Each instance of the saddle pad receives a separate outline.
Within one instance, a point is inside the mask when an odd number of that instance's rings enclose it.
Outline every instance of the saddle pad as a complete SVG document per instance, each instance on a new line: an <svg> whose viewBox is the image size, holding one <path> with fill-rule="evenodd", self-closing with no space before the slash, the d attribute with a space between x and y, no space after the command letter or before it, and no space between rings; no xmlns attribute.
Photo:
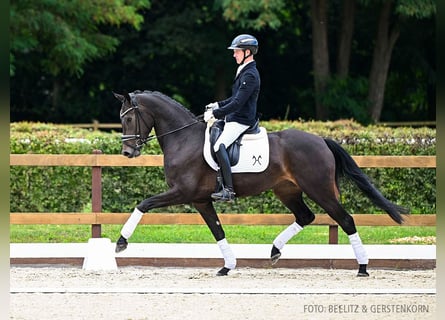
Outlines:
<svg viewBox="0 0 445 320"><path fill-rule="evenodd" d="M260 132L256 134L244 134L241 141L240 152L240 157L238 163L234 166L232 166L232 173L245 173L262 172L268 167L269 161L269 143L266 129L264 127L260 127ZM205 132L205 139L203 151L204 158L208 164L213 170L217 171L219 167L212 157L210 152L209 129L208 127Z"/></svg>

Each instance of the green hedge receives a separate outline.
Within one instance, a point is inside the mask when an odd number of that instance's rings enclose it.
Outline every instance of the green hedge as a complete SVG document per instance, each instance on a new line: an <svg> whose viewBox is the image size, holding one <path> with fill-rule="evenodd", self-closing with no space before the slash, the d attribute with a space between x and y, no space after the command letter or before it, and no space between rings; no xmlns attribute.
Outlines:
<svg viewBox="0 0 445 320"><path fill-rule="evenodd" d="M91 212L91 167L25 167L13 166L10 171L10 212ZM352 155L436 155L436 130L429 128L392 128L377 126L364 127L353 121L344 120L335 122L273 121L260 123L270 131L275 131L287 128L295 128L337 140ZM74 128L68 125L20 122L10 124L10 152L14 154L91 154L93 149L100 149L105 154L121 154L120 132L101 132ZM102 169L103 177L102 184L103 212L129 212L142 200L167 189L162 168L154 167L106 167ZM436 169L401 169L379 168L381 169L363 169L387 198L401 205L409 207L412 213L430 214L436 212ZM270 190L259 196L239 199L233 204L215 204L218 212L254 213L259 212L272 213L288 211L273 195ZM347 210L352 213L375 213L381 211L376 208L349 181L342 181L342 200ZM154 210L154 212L196 212L190 205L185 205ZM158 144L155 140L143 148L143 154L162 154ZM322 212L320 208L308 200L309 205L317 214Z"/></svg>

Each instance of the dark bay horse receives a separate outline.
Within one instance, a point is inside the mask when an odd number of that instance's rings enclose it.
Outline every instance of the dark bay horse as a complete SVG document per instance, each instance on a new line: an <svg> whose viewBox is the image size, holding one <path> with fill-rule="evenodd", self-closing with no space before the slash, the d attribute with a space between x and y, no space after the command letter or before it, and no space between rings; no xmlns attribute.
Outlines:
<svg viewBox="0 0 445 320"><path fill-rule="evenodd" d="M408 210L391 202L383 196L345 150L338 144L332 140L294 129L268 133L270 158L269 165L264 172L252 174L237 173L233 175L234 188L237 197L257 195L271 188L278 199L295 215L295 222L280 233L273 242L271 253L272 264L277 262L281 254L281 250L288 240L312 222L315 217L303 200L303 192L324 210L343 230L348 236L359 266L358 276L367 276L368 256L357 232L353 218L339 203L339 178L345 176L354 182L357 186L375 205L388 213L393 220L400 224L404 221L401 214L407 214ZM164 171L169 190L148 198L139 203L121 230L121 235L116 244L116 253L125 250L128 244L128 239L133 233L143 214L155 208L181 204L192 204L200 213L216 240L224 259L224 267L218 271L216 275L225 275L236 266L236 259L225 237L225 233L212 203L211 194L215 189L216 173L203 159L203 149L206 124L177 102L162 93L146 91L136 91L129 94L114 94L122 103L120 114L122 125L122 154L129 158L140 156L141 147L147 142L157 137L164 156ZM148 136L153 128L157 136Z"/></svg>

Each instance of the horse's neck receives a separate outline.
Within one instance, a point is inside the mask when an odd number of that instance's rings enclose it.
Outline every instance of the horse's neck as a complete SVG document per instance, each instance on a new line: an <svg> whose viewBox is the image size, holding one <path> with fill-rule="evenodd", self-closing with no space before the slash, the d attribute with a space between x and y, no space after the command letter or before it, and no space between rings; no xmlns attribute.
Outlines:
<svg viewBox="0 0 445 320"><path fill-rule="evenodd" d="M198 122L194 124L178 131L158 138L161 149L163 153L165 158L172 157L179 158L181 155L191 157L195 154L202 152L204 141L205 127L205 123ZM158 137L161 135L157 133Z"/></svg>
<svg viewBox="0 0 445 320"><path fill-rule="evenodd" d="M154 128L157 136L164 135L169 135L173 134L177 132L179 133L185 129L190 125L198 121L197 119L192 117L188 114L184 112L184 113L178 112L180 113L174 113L168 114L162 113L155 115L154 122Z"/></svg>
<svg viewBox="0 0 445 320"><path fill-rule="evenodd" d="M157 106L153 109L154 115L154 129L164 155L168 154L171 151L175 152L186 146L197 146L203 144L203 139L205 124L201 122L187 110L180 106L170 105L165 100L158 97L153 97L153 101Z"/></svg>

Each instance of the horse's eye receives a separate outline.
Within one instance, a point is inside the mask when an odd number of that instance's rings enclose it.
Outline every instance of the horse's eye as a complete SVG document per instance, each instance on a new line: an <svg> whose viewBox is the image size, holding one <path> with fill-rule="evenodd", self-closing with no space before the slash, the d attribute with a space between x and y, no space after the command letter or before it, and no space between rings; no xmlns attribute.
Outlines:
<svg viewBox="0 0 445 320"><path fill-rule="evenodd" d="M130 123L132 120L132 118L126 118L125 122L126 121L128 123Z"/></svg>

